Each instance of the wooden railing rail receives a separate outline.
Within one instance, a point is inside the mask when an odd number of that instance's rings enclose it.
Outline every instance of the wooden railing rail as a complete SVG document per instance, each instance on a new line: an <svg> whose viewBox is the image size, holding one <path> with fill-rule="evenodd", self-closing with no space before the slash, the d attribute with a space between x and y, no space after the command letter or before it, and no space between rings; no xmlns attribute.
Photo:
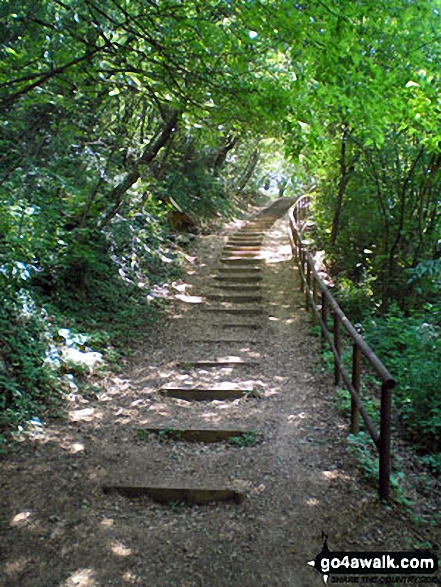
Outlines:
<svg viewBox="0 0 441 587"><path fill-rule="evenodd" d="M337 386L342 379L351 396L351 417L350 432L356 435L359 430L359 416L361 416L371 437L379 452L379 483L378 490L380 498L386 501L389 497L391 461L391 392L397 383L387 369L351 323L339 306L332 294L317 272L313 257L308 251L304 242L299 224L304 223L307 200L300 198L289 212L289 231L291 246L294 258L297 262L301 281L301 290L305 293L305 308L311 312L314 324L321 326L322 336L329 344L334 357L334 381ZM379 431L369 415L360 396L361 384L363 372L363 359L369 363L381 382L380 430ZM342 326L352 341L352 373L349 374L342 361ZM328 316L332 316L332 328L328 327Z"/></svg>

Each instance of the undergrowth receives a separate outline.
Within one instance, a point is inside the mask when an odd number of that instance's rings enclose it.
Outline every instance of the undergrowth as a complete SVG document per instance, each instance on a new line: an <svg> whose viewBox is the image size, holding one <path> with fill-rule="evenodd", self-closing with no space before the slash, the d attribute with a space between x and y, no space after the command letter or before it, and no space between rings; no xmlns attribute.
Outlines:
<svg viewBox="0 0 441 587"><path fill-rule="evenodd" d="M11 260L0 266L0 291L3 301L0 311L0 451L4 451L16 434L43 425L48 418L62 416L66 397L73 393L94 394L91 375L98 376L107 370L118 371L123 358L131 353L136 344L146 336L165 305L172 282L178 278L186 254L185 247L191 246L191 238L181 239L171 231L166 219L166 211L152 198L147 208L116 216L103 233L90 232L67 236L58 247L39 259L30 252L35 244L29 240L25 262ZM24 258L24 250L12 241L0 243L6 256ZM217 208L216 213L229 215L238 210L234 201ZM209 206L203 215L207 224L214 208ZM200 212L205 202L198 201L194 213Z"/></svg>
<svg viewBox="0 0 441 587"><path fill-rule="evenodd" d="M371 306L366 309L365 299L370 292L357 292L346 284L343 292L336 295L351 321L360 320L356 327L366 341L397 381L397 385L392 394L393 401L395 432L411 443L423 463L438 477L441 472L441 372L439 368L441 361L441 324L439 320L441 309L428 304L418 311L402 311L396 304L392 304L388 312L383 315L371 312ZM361 397L369 415L375 423L379 425L380 393L380 383L373 372L370 372L365 360L362 382ZM352 368L352 346L349 338L345 337L346 342L342 346L342 361L350 377ZM350 405L350 393L344 389L336 389L337 405L347 413ZM334 354L327 348L322 351L322 366L328 372L333 372ZM319 334L320 328L311 329L314 334Z"/></svg>

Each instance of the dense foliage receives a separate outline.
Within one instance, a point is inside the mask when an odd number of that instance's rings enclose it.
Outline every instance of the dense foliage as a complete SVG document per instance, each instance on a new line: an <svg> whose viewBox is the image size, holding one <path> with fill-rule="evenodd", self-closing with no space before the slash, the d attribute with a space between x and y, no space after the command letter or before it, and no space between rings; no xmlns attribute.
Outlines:
<svg viewBox="0 0 441 587"><path fill-rule="evenodd" d="M439 196L441 185L441 148L439 96L439 2L389 2L386 10L381 3L339 2L333 7L320 3L309 5L304 12L311 22L306 43L314 45L307 62L308 83L302 84L300 100L310 108L293 114L292 126L303 128L290 149L303 159L308 179L317 187L310 202L315 225L313 232L318 248L324 249L327 267L334 279L339 300L352 319L363 324L367 338L400 383L394 395L404 435L429 453L428 459L438 471L441 431L441 399L438 376L441 298L439 292L440 277L441 203Z"/></svg>
<svg viewBox="0 0 441 587"><path fill-rule="evenodd" d="M47 357L49 348L60 346L59 327L94 333L88 344L72 343L79 350L103 349L111 339L93 340L102 327L134 320L155 284L168 279L179 257L175 230L197 228L206 218L229 213L244 202L246 189L254 180L267 181L261 164L278 162L272 178L281 195L288 188L315 188L310 205L315 223L314 236L340 292L340 298L354 319L364 322L366 332L402 384L397 395L406 433L434 452L438 451L441 427L435 356L438 352L441 266L440 261L441 168L439 0L392 0L387 3L358 0L296 2L257 0L193 1L167 0L43 0L38 2L6 0L1 4L0 63L0 153L0 285L5 302L1 315L0 376L6 391L1 400L6 411L57 392ZM22 408L8 420L17 423L32 414L32 409ZM277 145L282 145L288 164L277 159ZM398 323L407 331L404 341Z"/></svg>
<svg viewBox="0 0 441 587"><path fill-rule="evenodd" d="M68 393L76 384L71 378L82 370L72 364L72 357L87 359L87 353L122 345L151 313L155 285L174 277L181 253L176 233L184 229L197 231L207 219L231 213L247 199L246 188L255 172L263 133L272 126L261 88L247 66L250 53L255 52L256 65L263 55L244 24L245 14L229 4L165 2L67 0L35 2L8 0L0 7L2 24L0 36L1 173L0 182L0 287L4 303L0 318L0 367L2 422L15 427L43 411L60 392ZM244 104L252 94L253 107Z"/></svg>

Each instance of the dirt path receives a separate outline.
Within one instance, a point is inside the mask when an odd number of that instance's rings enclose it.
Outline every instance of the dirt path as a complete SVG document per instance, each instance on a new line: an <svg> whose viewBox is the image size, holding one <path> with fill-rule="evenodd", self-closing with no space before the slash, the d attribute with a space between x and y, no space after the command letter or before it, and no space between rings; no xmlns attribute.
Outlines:
<svg viewBox="0 0 441 587"><path fill-rule="evenodd" d="M224 237L200 237L195 261L189 264L186 280L176 286L174 302L169 306L167 318L155 329L146 348L140 349L129 372L108 379L95 400L75 397L67 423L51 425L44 435L22 444L19 451L2 464L1 497L2 504L1 585L5 587L131 587L312 587L324 584L319 574L305 564L320 552L322 531L328 533L331 550L410 550L418 541L439 540L434 531L418 529L399 509L388 510L377 504L376 490L360 480L354 460L345 453L346 424L334 408L332 380L317 368L316 340L308 334L309 324L303 309L287 237L286 220L281 219L268 230L262 244L260 281L252 279L253 261L220 263L223 248L236 225L228 228ZM103 494L103 486L119 484L135 486L228 488L246 496L242 503L219 502L189 506L178 499L163 505L147 497L128 498L117 494ZM256 430L258 443L253 445L252 436L235 443L190 443L142 433L153 426L171 429L198 428ZM241 398L209 401L188 401L157 393L160 388L248 389L253 391ZM231 306L259 310L262 314L229 314L215 296L222 292L233 295L241 292L264 298ZM222 367L194 367L191 362L233 357L257 364ZM240 274L250 275L250 279L240 286ZM220 264L226 280L218 280Z"/></svg>

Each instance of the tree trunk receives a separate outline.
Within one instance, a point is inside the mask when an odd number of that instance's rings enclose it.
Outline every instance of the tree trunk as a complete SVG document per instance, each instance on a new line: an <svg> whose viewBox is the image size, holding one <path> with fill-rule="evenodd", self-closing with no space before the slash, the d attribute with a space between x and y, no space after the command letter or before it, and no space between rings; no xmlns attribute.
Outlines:
<svg viewBox="0 0 441 587"><path fill-rule="evenodd" d="M259 149L255 149L252 153L245 167L240 180L239 181L238 191L240 192L244 190L256 168L260 155Z"/></svg>
<svg viewBox="0 0 441 587"><path fill-rule="evenodd" d="M410 168L409 172L403 181L400 193L400 200L399 219L395 237L390 249L388 256L388 268L382 303L381 310L386 311L389 305L389 299L393 290L393 284L399 269L399 256L402 251L403 243L408 236L407 234L406 220L407 222L406 214L408 199L408 187L416 170L420 159L424 153L424 147L422 147L418 153ZM401 303L402 299L398 301Z"/></svg>
<svg viewBox="0 0 441 587"><path fill-rule="evenodd" d="M346 153L347 141L349 133L349 124L345 122L343 130L341 141L340 168L340 177L335 210L332 224L332 228L330 238L330 246L333 247L336 243L339 231L341 213L344 195L350 178L350 172L348 172L346 157Z"/></svg>
<svg viewBox="0 0 441 587"><path fill-rule="evenodd" d="M159 152L162 147L166 145L171 136L173 131L177 124L179 113L175 110L162 130L159 135L152 139L136 162L133 170L129 172L123 180L108 193L106 199L113 203L112 207L101 222L99 228L102 229L109 224L109 223L118 212L124 199L124 197L128 190L137 182L141 175L139 168L140 165L147 165L152 162Z"/></svg>
<svg viewBox="0 0 441 587"><path fill-rule="evenodd" d="M230 151L235 147L239 140L239 136L238 135L234 136L227 137L227 142L224 147L217 152L213 167L213 171L215 172L223 165L225 161L229 151Z"/></svg>

